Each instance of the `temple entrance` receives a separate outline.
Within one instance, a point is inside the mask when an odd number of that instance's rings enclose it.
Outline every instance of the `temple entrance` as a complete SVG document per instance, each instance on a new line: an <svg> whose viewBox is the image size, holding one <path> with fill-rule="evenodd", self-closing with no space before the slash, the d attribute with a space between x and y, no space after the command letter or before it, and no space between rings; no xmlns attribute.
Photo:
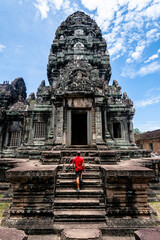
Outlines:
<svg viewBox="0 0 160 240"><path fill-rule="evenodd" d="M72 112L72 123L71 132L72 130L71 139L71 144L74 145L87 145L87 112L75 111L77 112Z"/></svg>

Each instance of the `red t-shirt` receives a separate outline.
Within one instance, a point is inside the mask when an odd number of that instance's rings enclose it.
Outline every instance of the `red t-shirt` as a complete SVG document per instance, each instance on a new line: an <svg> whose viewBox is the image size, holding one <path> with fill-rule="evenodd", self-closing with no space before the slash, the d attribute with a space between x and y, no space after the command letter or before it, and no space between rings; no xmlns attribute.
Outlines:
<svg viewBox="0 0 160 240"><path fill-rule="evenodd" d="M75 165L75 171L81 171L83 168L82 164L84 163L84 159L79 156L77 156L73 159L72 163L76 164Z"/></svg>

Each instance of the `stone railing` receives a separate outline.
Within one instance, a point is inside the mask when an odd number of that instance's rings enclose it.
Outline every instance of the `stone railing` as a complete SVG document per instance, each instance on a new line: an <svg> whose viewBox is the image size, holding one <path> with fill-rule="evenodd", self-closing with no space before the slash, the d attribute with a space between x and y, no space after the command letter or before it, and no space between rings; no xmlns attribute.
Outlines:
<svg viewBox="0 0 160 240"><path fill-rule="evenodd" d="M2 223L4 226L13 227L23 230L27 233L41 232L46 233L53 231L53 210L54 200L56 181L57 170L57 166L44 166L40 164L36 166L31 162L27 162L27 163L19 165L19 167L7 171L7 176L10 180L12 186L13 192L13 200L11 206L9 210L9 216L3 219Z"/></svg>

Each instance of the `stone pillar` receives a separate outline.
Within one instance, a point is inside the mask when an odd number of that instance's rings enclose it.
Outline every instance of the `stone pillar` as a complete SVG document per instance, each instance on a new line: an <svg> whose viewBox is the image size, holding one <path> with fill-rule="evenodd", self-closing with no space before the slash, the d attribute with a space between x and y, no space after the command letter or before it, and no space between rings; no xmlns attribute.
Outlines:
<svg viewBox="0 0 160 240"><path fill-rule="evenodd" d="M25 230L26 233L32 234L36 232L43 232L43 234L53 230L53 209L54 199L56 180L57 170L57 166L45 166L41 165L37 166L30 162L19 165L19 167L14 168L8 171L7 172L7 176L10 180L12 186L13 192L13 200L9 210L9 217L8 217L2 221L3 226L14 227L21 230Z"/></svg>
<svg viewBox="0 0 160 240"><path fill-rule="evenodd" d="M95 118L96 134L96 144L100 145L104 145L104 143L102 133L102 114L101 109L98 105L96 108L95 106Z"/></svg>
<svg viewBox="0 0 160 240"><path fill-rule="evenodd" d="M134 144L134 139L133 126L132 117L129 121L129 135L130 143L133 144Z"/></svg>
<svg viewBox="0 0 160 240"><path fill-rule="evenodd" d="M33 111L30 117L30 121L29 132L29 137L28 144L33 144L34 132L34 113Z"/></svg>
<svg viewBox="0 0 160 240"><path fill-rule="evenodd" d="M66 145L69 146L71 145L71 110L68 110L67 113L67 140L66 143L67 141Z"/></svg>
<svg viewBox="0 0 160 240"><path fill-rule="evenodd" d="M3 133L2 126L0 126L0 151L2 148L2 139L3 135L2 137Z"/></svg>
<svg viewBox="0 0 160 240"><path fill-rule="evenodd" d="M62 145L63 141L63 105L61 106L57 106L56 109L56 119L57 117L56 122L57 123L56 130L56 135L55 144L60 145Z"/></svg>
<svg viewBox="0 0 160 240"><path fill-rule="evenodd" d="M95 123L95 110L92 106L91 112L92 122L92 145L94 145L95 147L96 143L96 136Z"/></svg>
<svg viewBox="0 0 160 240"><path fill-rule="evenodd" d="M91 116L91 112L89 109L87 112L87 143L90 147L91 146L92 140L92 123Z"/></svg>
<svg viewBox="0 0 160 240"><path fill-rule="evenodd" d="M126 118L123 120L124 128L123 136L125 140L125 141L130 142L129 135L128 122Z"/></svg>
<svg viewBox="0 0 160 240"><path fill-rule="evenodd" d="M52 114L50 116L50 120L49 121L50 123L48 137L48 143L52 145L54 140L55 140L55 106L53 103L52 108Z"/></svg>
<svg viewBox="0 0 160 240"><path fill-rule="evenodd" d="M110 145L111 143L113 146L114 142L112 139L110 134L108 130L107 117L107 111L105 106L104 111L104 118L105 132L105 139L106 143Z"/></svg>

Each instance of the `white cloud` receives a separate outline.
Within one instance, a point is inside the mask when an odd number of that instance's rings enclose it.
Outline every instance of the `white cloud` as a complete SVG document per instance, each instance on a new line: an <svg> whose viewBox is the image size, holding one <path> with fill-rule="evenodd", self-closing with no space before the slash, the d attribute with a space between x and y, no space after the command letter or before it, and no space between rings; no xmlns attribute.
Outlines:
<svg viewBox="0 0 160 240"><path fill-rule="evenodd" d="M159 49L156 54L153 55L148 58L145 62L146 63L150 62L158 58L159 58L160 49Z"/></svg>
<svg viewBox="0 0 160 240"><path fill-rule="evenodd" d="M4 45L0 44L0 52L4 52L3 51L6 47Z"/></svg>
<svg viewBox="0 0 160 240"><path fill-rule="evenodd" d="M37 8L41 15L41 18L44 19L48 17L48 14L51 9L61 10L60 9L63 3L63 0L36 0L36 3L33 3L36 8Z"/></svg>
<svg viewBox="0 0 160 240"><path fill-rule="evenodd" d="M155 104L160 103L160 88L152 88L148 90L144 95L142 100L138 101L135 102L135 107L137 108L141 108L151 105Z"/></svg>
<svg viewBox="0 0 160 240"><path fill-rule="evenodd" d="M147 63L158 58L159 57L158 54L156 54L152 55L152 56L148 58L149 59L144 62Z"/></svg>
<svg viewBox="0 0 160 240"><path fill-rule="evenodd" d="M41 15L42 20L43 19L47 18L49 10L50 10L48 5L48 1L46 0L36 0L37 2L38 3L34 3L34 5L39 11Z"/></svg>
<svg viewBox="0 0 160 240"><path fill-rule="evenodd" d="M146 131L151 131L155 130L160 129L160 122L156 121L146 121L148 122L141 124L143 123L135 122L134 123L134 128L138 128L139 130L143 132Z"/></svg>
<svg viewBox="0 0 160 240"><path fill-rule="evenodd" d="M143 76L153 73L160 71L160 63L156 61L154 62L153 62L149 64L147 64L139 69L140 70L135 69L135 67L131 66L127 66L123 68L121 75L121 76L126 77L135 78L133 77L139 76Z"/></svg>
<svg viewBox="0 0 160 240"><path fill-rule="evenodd" d="M150 98L135 102L135 104L134 104L136 108L140 108L145 107L149 105L155 104L160 102L160 95L155 97Z"/></svg>
<svg viewBox="0 0 160 240"><path fill-rule="evenodd" d="M82 4L91 11L95 10L95 14L94 18L100 26L104 34L108 44L108 49L113 58L116 59L118 55L121 56L128 52L128 57L127 61L128 63L139 60L138 61L142 60L141 56L142 56L145 49L153 42L157 41L160 37L160 28L158 22L159 17L160 18L160 0L133 0L135 1L127 0L81 0ZM118 39L122 38L121 43L123 44L118 43L117 47L115 46ZM120 47L122 47L121 54L116 54L120 52ZM120 29L115 30L116 27L120 27ZM128 51L123 51L124 47Z"/></svg>
<svg viewBox="0 0 160 240"><path fill-rule="evenodd" d="M140 41L142 42L139 42L134 52L132 51L129 53L130 57L125 61L128 63L130 63L136 60L140 59L144 49L145 49L145 43L146 45L145 41Z"/></svg>
<svg viewBox="0 0 160 240"><path fill-rule="evenodd" d="M138 75L142 76L153 73L159 71L160 71L160 63L158 62L155 62L151 63L139 69L141 70L138 71Z"/></svg>
<svg viewBox="0 0 160 240"><path fill-rule="evenodd" d="M73 13L78 10L78 5L75 3L74 3L71 5L69 0L64 0L62 7L66 15L69 15Z"/></svg>

